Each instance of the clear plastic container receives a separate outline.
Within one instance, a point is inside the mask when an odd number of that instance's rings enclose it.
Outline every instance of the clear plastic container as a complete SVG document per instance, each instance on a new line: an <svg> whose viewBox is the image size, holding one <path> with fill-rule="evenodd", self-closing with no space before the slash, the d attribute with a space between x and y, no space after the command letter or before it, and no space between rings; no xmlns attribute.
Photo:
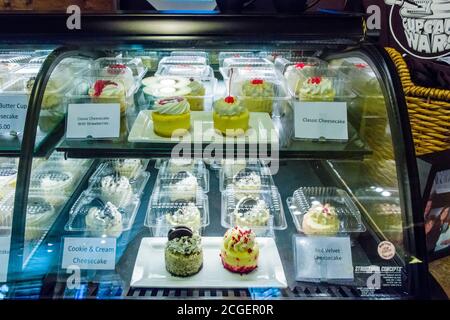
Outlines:
<svg viewBox="0 0 450 320"><path fill-rule="evenodd" d="M277 70L286 76L294 77L293 82L297 74L301 73L305 73L307 77L309 71L312 68L316 68L327 69L327 62L315 57L297 57L293 59L289 59L285 57L277 57L274 63ZM290 73L294 73L291 76Z"/></svg>
<svg viewBox="0 0 450 320"><path fill-rule="evenodd" d="M137 196L141 196L150 176L150 173L142 170L134 177L130 178L125 175L120 173L116 168L111 161L100 164L96 171L93 173L89 180L90 188L100 191L100 192L105 189L101 186L109 181L112 183L119 183L122 178L125 183L129 183L133 195ZM124 194L117 193L110 196L118 199L123 198ZM112 190L113 194L117 191Z"/></svg>
<svg viewBox="0 0 450 320"><path fill-rule="evenodd" d="M153 193L150 202L147 213L145 225L151 229L155 237L166 237L170 229L179 226L186 226L190 228L195 232L201 235L204 228L209 225L209 207L207 194L199 193L190 200L173 200L172 195L169 193L159 188L156 188Z"/></svg>
<svg viewBox="0 0 450 320"><path fill-rule="evenodd" d="M147 69L140 58L119 58L108 57L104 58L100 58L94 61L92 72L92 76L99 78L105 78L114 81L118 80L122 82L128 91L134 93L140 88L140 82L147 72Z"/></svg>
<svg viewBox="0 0 450 320"><path fill-rule="evenodd" d="M15 78L22 76L35 76L39 71L42 65L41 63L29 63L25 65L15 70L14 70L13 74L15 75Z"/></svg>
<svg viewBox="0 0 450 320"><path fill-rule="evenodd" d="M16 183L17 174L18 170L18 165L13 163L1 163L0 166L0 198L8 192L2 189L5 188L10 188L14 190Z"/></svg>
<svg viewBox="0 0 450 320"><path fill-rule="evenodd" d="M75 82L71 90L65 94L65 105L74 104L89 104L93 103L104 104L119 104L120 110L122 116L126 115L128 109L132 109L134 106L134 94L133 90L126 90L126 87L120 79L104 78L100 78L83 76ZM108 96L102 96L101 90L96 90L96 88L108 88L108 86L114 86L113 90L117 90L115 94L108 93Z"/></svg>
<svg viewBox="0 0 450 320"><path fill-rule="evenodd" d="M237 69L246 68L274 68L274 64L270 61L264 58L252 57L254 58L226 58L223 63L223 67L220 67L220 71L224 80L227 80L231 77L233 69L233 74Z"/></svg>
<svg viewBox="0 0 450 320"><path fill-rule="evenodd" d="M191 111L200 111L209 110L212 108L217 81L214 77L210 78L206 77L185 77L174 75L159 75L143 79L143 83L144 87L143 92L150 106L158 99L179 96L185 96L190 105ZM166 67L160 66L161 70Z"/></svg>
<svg viewBox="0 0 450 320"><path fill-rule="evenodd" d="M179 201L183 200L188 201L192 201L197 198L202 197L202 194L206 193L210 190L206 189L206 191L201 185L204 181L193 175L187 172L181 172L175 175L160 178L160 176L158 176L154 189L156 190L158 188L165 194L170 196L171 201ZM209 184L204 187L209 189Z"/></svg>
<svg viewBox="0 0 450 320"><path fill-rule="evenodd" d="M288 87L291 95L300 101L311 102L319 102L348 101L354 98L355 94L349 90L349 83L348 78L337 69L333 69L311 68L308 74L302 73L297 73L298 78L298 82L288 82Z"/></svg>
<svg viewBox="0 0 450 320"><path fill-rule="evenodd" d="M27 201L26 229L25 230L25 241L38 240L48 231L53 224L58 214L62 204L68 199L61 196L53 195L49 199L49 195L38 192L30 192ZM0 204L0 228L7 229L12 226L12 216L14 205L15 193L11 192Z"/></svg>
<svg viewBox="0 0 450 320"><path fill-rule="evenodd" d="M205 193L209 192L209 172L205 166L203 161L199 160L193 160L189 163L187 160L173 161L175 159L171 159L163 163L159 170L158 179L163 185L167 184L171 181L175 181L186 178L191 175L196 177L198 185L203 189Z"/></svg>
<svg viewBox="0 0 450 320"><path fill-rule="evenodd" d="M222 67L224 66L224 61L228 58L252 58L256 57L256 54L254 52L244 51L231 51L229 52L220 52L219 55L219 66Z"/></svg>
<svg viewBox="0 0 450 320"><path fill-rule="evenodd" d="M43 62L47 59L48 55L38 55L40 56L33 57L29 62L29 63L34 64L40 64L45 63Z"/></svg>
<svg viewBox="0 0 450 320"><path fill-rule="evenodd" d="M235 173L236 173L247 166L247 163L251 165L256 165L258 164L260 160L258 159L236 158L228 159L223 159L219 160L214 158L210 160L210 166L212 170L220 170L222 169L226 171L228 176L229 175L234 175L227 172L231 172L235 171Z"/></svg>
<svg viewBox="0 0 450 320"><path fill-rule="evenodd" d="M195 174L202 174L207 171L204 161L202 159L180 158L173 158L169 159L161 159L160 163L157 168L155 162L155 168L165 172L165 174L175 174L181 171L189 172Z"/></svg>
<svg viewBox="0 0 450 320"><path fill-rule="evenodd" d="M83 192L72 207L70 211L70 216L65 228L66 231L75 232L82 232L91 237L100 237L104 236L117 238L121 236L123 232L130 230L134 222L140 203L140 197L133 197L124 207L118 207L102 200L100 191L90 189Z"/></svg>
<svg viewBox="0 0 450 320"><path fill-rule="evenodd" d="M223 227L230 228L235 226L246 227L253 229L260 228L272 227L276 230L283 230L287 228L287 224L281 199L278 189L274 186L260 191L248 192L245 197L240 197L237 189L230 185L222 194L222 216L221 221Z"/></svg>
<svg viewBox="0 0 450 320"><path fill-rule="evenodd" d="M240 190L239 193L245 196L246 192L253 192L274 186L273 179L269 168L265 166L259 161L250 161L243 159L236 159L230 163L225 162L222 167L219 174L220 191L225 191L230 186L234 186L235 188Z"/></svg>
<svg viewBox="0 0 450 320"><path fill-rule="evenodd" d="M138 50L140 51L132 51L128 52L127 56L131 57L140 58L143 64L147 69L148 71L152 71L156 70L158 66L159 58L158 54L156 51L152 51L142 50L144 51Z"/></svg>
<svg viewBox="0 0 450 320"><path fill-rule="evenodd" d="M68 170L64 170L60 168L52 168L49 166L47 167L42 165L32 173L30 180L30 190L34 192L40 192L43 194L47 195L50 202L55 203L52 198L52 196L56 195L65 197L69 197L71 195L78 184L81 177L79 172L73 172Z"/></svg>
<svg viewBox="0 0 450 320"><path fill-rule="evenodd" d="M208 65L208 61L205 57L197 56L168 56L170 57L165 57L161 59L159 63L159 68L163 65Z"/></svg>
<svg viewBox="0 0 450 320"><path fill-rule="evenodd" d="M31 59L31 55L18 53L19 54L0 54L0 63L9 63L13 64L26 63Z"/></svg>
<svg viewBox="0 0 450 320"><path fill-rule="evenodd" d="M332 229L334 234L349 233L364 232L366 229L361 219L361 215L359 210L353 202L346 191L333 187L303 187L296 190L292 197L287 198L287 203L296 227L298 231L306 234L329 235ZM326 229L322 229L328 231L321 233L320 225L316 224L315 230L309 227L313 232L309 231L305 232L304 220L305 216L313 206L320 205L325 206L328 203L330 211L333 207L337 215L338 224L336 228Z"/></svg>
<svg viewBox="0 0 450 320"><path fill-rule="evenodd" d="M245 68L243 69L237 69L231 80L231 95L237 96L241 103L251 112L265 112L277 115L282 113L290 102L291 98L286 87L285 79L274 69L271 70L266 68Z"/></svg>

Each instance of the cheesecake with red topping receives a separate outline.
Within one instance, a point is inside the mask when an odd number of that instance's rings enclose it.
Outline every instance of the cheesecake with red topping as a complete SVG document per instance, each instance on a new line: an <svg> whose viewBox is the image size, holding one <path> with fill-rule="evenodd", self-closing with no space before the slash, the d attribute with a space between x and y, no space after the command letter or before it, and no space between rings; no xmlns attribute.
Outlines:
<svg viewBox="0 0 450 320"><path fill-rule="evenodd" d="M220 255L224 268L234 273L247 274L256 269L258 264L259 251L259 247L256 241L256 234L250 229L236 226L226 232L224 237Z"/></svg>
<svg viewBox="0 0 450 320"><path fill-rule="evenodd" d="M266 80L262 79L251 79L243 82L241 89L242 102L245 107L251 112L263 112L272 113L273 102L275 95L275 91L274 84Z"/></svg>

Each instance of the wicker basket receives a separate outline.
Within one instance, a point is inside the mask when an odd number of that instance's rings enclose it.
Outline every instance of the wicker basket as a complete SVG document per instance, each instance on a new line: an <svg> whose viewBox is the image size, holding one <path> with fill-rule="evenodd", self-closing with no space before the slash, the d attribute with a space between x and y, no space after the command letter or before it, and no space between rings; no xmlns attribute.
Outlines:
<svg viewBox="0 0 450 320"><path fill-rule="evenodd" d="M393 48L385 48L396 65L402 84L405 93L415 146L417 156L450 149L450 90L444 90L417 86L412 82L409 69L401 54Z"/></svg>

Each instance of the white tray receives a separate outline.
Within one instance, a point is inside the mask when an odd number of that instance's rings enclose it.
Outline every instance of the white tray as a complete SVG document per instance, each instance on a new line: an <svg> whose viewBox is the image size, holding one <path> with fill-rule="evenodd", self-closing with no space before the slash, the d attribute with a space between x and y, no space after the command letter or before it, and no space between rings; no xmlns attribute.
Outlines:
<svg viewBox="0 0 450 320"><path fill-rule="evenodd" d="M251 129L246 134L239 137L226 137L213 131L214 126L213 123L212 112L202 111L191 111L191 128L188 134L183 137L167 138L158 136L153 129L153 121L151 116L152 110L145 110L140 112L134 123L128 138L128 142L141 143L167 143L182 142L187 143L191 142L214 143L247 143L251 144L256 143L261 143L274 144L278 143L278 136L273 125L273 123L268 113L258 112L251 112L249 124ZM193 130L197 122L202 123L197 130Z"/></svg>
<svg viewBox="0 0 450 320"><path fill-rule="evenodd" d="M167 238L143 238L139 250L130 286L135 287L164 288L275 288L287 288L287 283L279 254L274 239L270 238L257 238L260 248L260 254L258 268L252 272L246 275L241 275L229 272L222 265L220 257L220 248L223 242L223 237L203 237L202 241L204 258L202 270L197 274L191 277L185 278L175 277L166 271L164 255L164 251Z"/></svg>

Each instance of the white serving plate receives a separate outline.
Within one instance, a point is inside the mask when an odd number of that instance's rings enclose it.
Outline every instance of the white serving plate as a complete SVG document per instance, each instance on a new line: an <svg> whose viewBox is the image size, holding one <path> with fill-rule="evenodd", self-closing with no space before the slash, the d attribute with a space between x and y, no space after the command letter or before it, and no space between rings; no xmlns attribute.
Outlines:
<svg viewBox="0 0 450 320"><path fill-rule="evenodd" d="M191 277L184 278L172 276L169 272L166 271L165 264L164 251L167 238L143 238L139 250L131 281L130 286L135 287L162 288L267 288L287 288L287 283L281 261L276 244L273 238L257 238L260 248L260 255L257 269L246 275L241 275L230 272L223 268L220 257L220 248L223 242L223 237L203 237L202 241L204 258L202 270L197 274Z"/></svg>
<svg viewBox="0 0 450 320"><path fill-rule="evenodd" d="M214 131L212 112L202 111L191 111L191 128L188 134L182 137L167 138L158 136L153 129L153 121L151 116L152 110L145 110L140 112L134 123L128 138L128 142L141 143L172 143L177 142L190 143L194 142L197 143L201 142L206 144L211 143L223 143L227 144L242 143L249 143L247 144L260 143L274 144L278 143L278 137L269 114L261 112L251 112L249 124L252 130L248 130L246 134L239 137L226 137Z"/></svg>

